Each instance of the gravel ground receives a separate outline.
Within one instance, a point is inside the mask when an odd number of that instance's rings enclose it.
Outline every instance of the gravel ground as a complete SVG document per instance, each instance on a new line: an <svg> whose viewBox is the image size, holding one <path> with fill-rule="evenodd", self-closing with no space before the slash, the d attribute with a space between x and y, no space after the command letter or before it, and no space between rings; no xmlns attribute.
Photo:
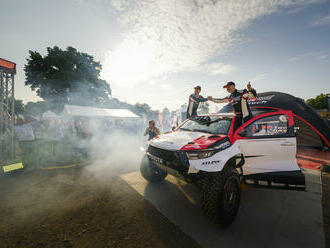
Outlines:
<svg viewBox="0 0 330 248"><path fill-rule="evenodd" d="M1 248L15 248L20 247L24 248L51 247L77 247L81 248L88 247L98 248L109 247L123 247L127 248L136 247L199 247L197 243L187 236L177 227L173 224L117 176L110 173L96 173L83 168L78 169L70 169L59 171L36 171L14 176L0 177L0 186L1 190L0 199L0 232Z"/></svg>
<svg viewBox="0 0 330 248"><path fill-rule="evenodd" d="M0 233L1 247L7 248L22 247L26 248L49 247L91 247L95 248L116 247L200 247L197 243L185 234L138 194L134 190L118 177L118 173L126 173L134 169L128 166L120 171L109 171L105 168L91 169L87 167L82 167L57 171L33 171L17 175L0 177L0 186L1 190L0 199ZM330 247L330 173L322 173L322 193L324 228L326 247Z"/></svg>

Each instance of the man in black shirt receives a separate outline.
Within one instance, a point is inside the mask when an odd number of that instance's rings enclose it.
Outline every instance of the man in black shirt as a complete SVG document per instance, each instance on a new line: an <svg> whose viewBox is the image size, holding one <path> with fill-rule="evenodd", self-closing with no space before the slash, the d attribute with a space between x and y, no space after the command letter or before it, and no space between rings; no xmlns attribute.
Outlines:
<svg viewBox="0 0 330 248"><path fill-rule="evenodd" d="M252 115L250 108L247 102L247 100L252 99L257 97L257 95L256 90L252 88L250 82L247 85L247 89L241 90L237 90L234 82L228 82L227 84L222 87L227 89L227 92L231 94L230 95L224 98L218 98L220 99L212 98L212 102L219 103L231 103L234 109L234 111L237 117L237 122L236 122L239 126L250 119Z"/></svg>
<svg viewBox="0 0 330 248"><path fill-rule="evenodd" d="M194 93L189 96L189 101L187 111L187 118L189 118L193 116L197 116L197 111L200 102L205 102L209 100L211 100L211 98L204 98L204 97L200 95L201 89L201 87L200 86L196 86L195 88L194 86Z"/></svg>

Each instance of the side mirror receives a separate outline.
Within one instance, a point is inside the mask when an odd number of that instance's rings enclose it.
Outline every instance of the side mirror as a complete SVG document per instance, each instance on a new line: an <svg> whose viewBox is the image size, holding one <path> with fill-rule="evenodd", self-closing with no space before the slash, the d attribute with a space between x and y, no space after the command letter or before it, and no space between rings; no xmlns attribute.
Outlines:
<svg viewBox="0 0 330 248"><path fill-rule="evenodd" d="M248 134L247 133L246 129L244 129L237 134L240 136L244 137Z"/></svg>

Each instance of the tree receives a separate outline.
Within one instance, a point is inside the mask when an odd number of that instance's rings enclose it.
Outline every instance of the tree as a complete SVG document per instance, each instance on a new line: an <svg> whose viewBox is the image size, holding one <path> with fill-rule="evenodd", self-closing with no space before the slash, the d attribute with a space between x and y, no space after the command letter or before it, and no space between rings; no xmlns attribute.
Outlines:
<svg viewBox="0 0 330 248"><path fill-rule="evenodd" d="M15 113L18 114L20 114L24 113L25 109L23 102L23 100L19 100L15 99L14 102Z"/></svg>
<svg viewBox="0 0 330 248"><path fill-rule="evenodd" d="M15 99L14 102L15 114L20 114L24 113L25 109L23 102L23 100L19 100ZM9 106L9 111L8 111L10 115L12 114L11 112L12 108L11 107L12 105L10 101Z"/></svg>
<svg viewBox="0 0 330 248"><path fill-rule="evenodd" d="M141 104L139 103L137 103L134 105L127 104L126 108L130 109L132 112L140 116L144 116L149 119L154 119L158 118L158 111L153 111L149 105L145 103Z"/></svg>
<svg viewBox="0 0 330 248"><path fill-rule="evenodd" d="M35 51L29 51L29 57L24 68L26 78L25 85L29 86L32 90L36 91L37 95L46 101L55 104L63 105L67 103L81 105L102 106L108 102L111 91L109 84L105 81L100 79L101 63L94 61L94 58L86 53L78 52L74 47L68 47L65 51L56 46L47 48L47 55L43 57L41 54Z"/></svg>
<svg viewBox="0 0 330 248"><path fill-rule="evenodd" d="M312 107L312 108L317 109L327 109L329 108L328 103L328 99L330 96L330 94L321 94L315 97L316 98L311 98L306 101L306 103Z"/></svg>
<svg viewBox="0 0 330 248"><path fill-rule="evenodd" d="M51 104L51 103L44 101L40 101L36 102L28 102L25 106L25 112L23 113L35 115L43 113L47 111L48 110L54 110L54 105Z"/></svg>

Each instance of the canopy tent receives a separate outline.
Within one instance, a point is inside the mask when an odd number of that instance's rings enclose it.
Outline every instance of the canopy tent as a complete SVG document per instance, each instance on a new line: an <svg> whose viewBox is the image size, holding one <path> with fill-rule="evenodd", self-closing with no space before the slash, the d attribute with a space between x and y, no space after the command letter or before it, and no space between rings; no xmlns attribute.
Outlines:
<svg viewBox="0 0 330 248"><path fill-rule="evenodd" d="M74 117L104 117L125 118L139 118L139 116L138 116L127 109L109 109L90 107L85 106L69 105L65 105L64 108L63 115Z"/></svg>
<svg viewBox="0 0 330 248"><path fill-rule="evenodd" d="M59 116L53 112L51 111L47 111L42 114L42 118L47 119L54 119L59 118Z"/></svg>
<svg viewBox="0 0 330 248"><path fill-rule="evenodd" d="M323 119L309 106L301 99L285 93L277 92L266 92L264 93L260 93L256 99L250 100L248 102L250 106L253 113L268 112L273 111L277 109L290 110L294 113L295 125L300 128L297 132L297 144L303 146L312 146L317 147L326 145L330 148L330 127L328 123ZM234 111L229 103L223 107L219 112L229 112Z"/></svg>

